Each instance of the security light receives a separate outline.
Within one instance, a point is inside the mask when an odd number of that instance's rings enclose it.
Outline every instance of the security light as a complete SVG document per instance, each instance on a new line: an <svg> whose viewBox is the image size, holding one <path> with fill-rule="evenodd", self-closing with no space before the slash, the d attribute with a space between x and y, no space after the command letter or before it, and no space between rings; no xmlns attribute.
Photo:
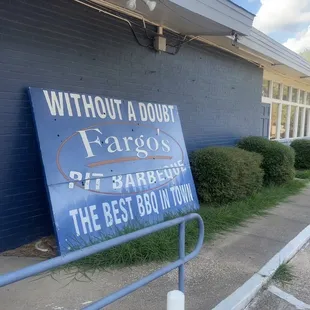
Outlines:
<svg viewBox="0 0 310 310"><path fill-rule="evenodd" d="M126 3L126 7L131 10L135 10L136 8L136 0L128 0Z"/></svg>
<svg viewBox="0 0 310 310"><path fill-rule="evenodd" d="M157 1L146 0L142 0L148 7L150 11L153 11L155 8L157 3L155 2ZM128 0L126 3L126 7L131 10L135 10L136 8L136 0Z"/></svg>
<svg viewBox="0 0 310 310"><path fill-rule="evenodd" d="M148 7L150 11L153 11L155 8L157 3L155 2L157 1L143 0L142 0Z"/></svg>

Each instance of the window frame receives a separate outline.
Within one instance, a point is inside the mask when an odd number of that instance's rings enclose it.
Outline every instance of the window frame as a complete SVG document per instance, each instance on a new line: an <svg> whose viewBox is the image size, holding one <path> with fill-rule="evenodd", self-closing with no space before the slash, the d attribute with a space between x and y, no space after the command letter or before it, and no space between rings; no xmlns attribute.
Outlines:
<svg viewBox="0 0 310 310"><path fill-rule="evenodd" d="M269 132L268 137L269 139L279 141L291 140L301 138L310 138L310 106L307 102L307 100L310 96L310 92L305 89L296 87L291 85L284 84L280 82L271 80L264 79L263 83L268 82L269 87L267 96L262 95L262 103L266 104L270 104ZM271 131L273 110L272 110L276 105L272 104L277 104L277 110L276 133L276 137L271 139L270 135ZM283 106L287 106L287 112L285 126L285 138L281 137L282 119ZM280 94L279 99L273 98L274 83L280 84ZM288 88L289 93L288 100L283 100L283 94L284 86ZM293 94L293 89L297 89L297 95L296 102L292 100ZM291 119L292 107L296 107L295 112L294 118L291 120ZM291 121L293 121L293 134L290 136L291 126Z"/></svg>

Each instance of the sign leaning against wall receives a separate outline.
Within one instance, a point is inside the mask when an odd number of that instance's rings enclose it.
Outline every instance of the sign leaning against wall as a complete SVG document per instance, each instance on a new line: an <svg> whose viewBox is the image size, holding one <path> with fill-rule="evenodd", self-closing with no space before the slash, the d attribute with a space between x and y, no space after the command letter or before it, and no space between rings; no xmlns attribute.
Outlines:
<svg viewBox="0 0 310 310"><path fill-rule="evenodd" d="M177 108L173 105L121 100L100 96L45 89L29 88L44 169L46 182L59 249L62 255L68 252L99 240L104 240L118 235L125 229L137 229L160 222L171 216L196 210L199 206L191 172Z"/></svg>

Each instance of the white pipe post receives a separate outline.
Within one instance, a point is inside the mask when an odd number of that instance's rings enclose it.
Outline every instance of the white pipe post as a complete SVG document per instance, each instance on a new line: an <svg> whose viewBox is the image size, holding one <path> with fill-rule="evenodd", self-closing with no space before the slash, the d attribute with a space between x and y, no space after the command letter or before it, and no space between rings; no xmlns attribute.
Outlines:
<svg viewBox="0 0 310 310"><path fill-rule="evenodd" d="M185 297L184 293L178 290L174 290L167 293L167 310L185 310Z"/></svg>

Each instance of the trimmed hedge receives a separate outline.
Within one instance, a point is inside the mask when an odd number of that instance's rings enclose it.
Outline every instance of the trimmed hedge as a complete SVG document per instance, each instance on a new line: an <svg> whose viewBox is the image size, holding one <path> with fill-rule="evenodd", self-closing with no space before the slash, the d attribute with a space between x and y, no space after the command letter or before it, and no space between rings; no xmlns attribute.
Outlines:
<svg viewBox="0 0 310 310"><path fill-rule="evenodd" d="M238 146L240 148L252 152L260 153L263 157L262 168L264 171L264 182L266 185L273 184L278 185L286 183L294 179L295 173L294 165L295 161L295 153L293 149L279 142L275 141L271 141L266 139L262 137L246 137L239 141Z"/></svg>
<svg viewBox="0 0 310 310"><path fill-rule="evenodd" d="M295 167L298 169L310 169L310 140L303 139L299 139L293 141L290 146L294 149L296 154L295 157Z"/></svg>
<svg viewBox="0 0 310 310"><path fill-rule="evenodd" d="M207 202L226 203L232 201L241 199L258 191L262 188L263 180L263 171L260 167L263 158L258 154L252 153L233 147L210 147L196 151L191 154L191 165L198 195L201 202Z"/></svg>

